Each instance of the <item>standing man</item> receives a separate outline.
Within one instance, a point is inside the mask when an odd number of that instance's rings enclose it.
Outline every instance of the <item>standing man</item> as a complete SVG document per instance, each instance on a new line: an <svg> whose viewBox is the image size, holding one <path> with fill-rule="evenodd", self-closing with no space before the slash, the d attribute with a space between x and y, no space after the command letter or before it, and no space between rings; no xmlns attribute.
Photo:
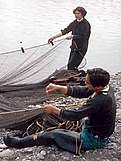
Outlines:
<svg viewBox="0 0 121 161"><path fill-rule="evenodd" d="M88 42L90 35L91 31L91 27L90 24L85 18L87 12L84 8L79 6L80 7L75 8L73 11L74 14L76 19L68 25L68 27L60 31L62 32L54 36L48 40L48 43L50 43L55 39L70 32L72 32L71 36L69 36L65 39L72 40L71 50L70 55L67 66L68 70L76 70L82 61L87 51L88 46Z"/></svg>

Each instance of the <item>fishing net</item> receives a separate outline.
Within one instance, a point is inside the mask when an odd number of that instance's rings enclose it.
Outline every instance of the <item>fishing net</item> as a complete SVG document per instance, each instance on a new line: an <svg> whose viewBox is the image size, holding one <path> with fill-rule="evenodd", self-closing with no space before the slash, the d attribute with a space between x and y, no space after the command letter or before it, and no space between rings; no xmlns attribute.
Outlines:
<svg viewBox="0 0 121 161"><path fill-rule="evenodd" d="M51 82L58 84L63 84L72 83L80 77L80 71L70 71L66 70L66 66L68 58L69 52L69 48L70 44L68 40L63 39L58 41L55 41L53 46L50 44L45 44L32 47L26 49L22 48L19 50L4 53L0 53L0 113L0 121L1 123L0 127L21 127L29 123L35 119L38 115L42 114L42 109L31 109L30 105L34 105L42 103L47 100L54 97L58 97L60 94L56 92L46 96L45 87ZM86 63L86 58L79 67L82 68ZM81 75L84 76L84 74L81 70Z"/></svg>
<svg viewBox="0 0 121 161"><path fill-rule="evenodd" d="M54 69L58 69L63 66L67 63L68 53L69 47L67 50L67 46L69 46L68 42L64 40L57 42L54 43L54 47L49 44L45 44L32 47L24 49L24 53L23 50L19 50L0 54L0 85L13 84L26 84L35 83L39 82L44 79L53 72L56 70Z"/></svg>

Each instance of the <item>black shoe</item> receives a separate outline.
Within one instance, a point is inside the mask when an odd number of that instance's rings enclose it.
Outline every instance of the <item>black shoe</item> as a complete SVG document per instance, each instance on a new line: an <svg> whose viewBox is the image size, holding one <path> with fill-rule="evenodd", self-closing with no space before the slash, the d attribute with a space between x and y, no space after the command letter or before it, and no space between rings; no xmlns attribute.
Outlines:
<svg viewBox="0 0 121 161"><path fill-rule="evenodd" d="M14 137L7 135L8 136L4 136L3 139L4 142L6 146L14 148L21 149L22 148L20 143L19 138L15 137Z"/></svg>
<svg viewBox="0 0 121 161"><path fill-rule="evenodd" d="M39 143L38 139L34 140L33 135L27 136L23 138L15 137L8 135L6 136L4 136L3 140L6 146L13 148L19 149L23 148L30 147L37 145Z"/></svg>
<svg viewBox="0 0 121 161"><path fill-rule="evenodd" d="M19 149L29 147L44 145L50 145L55 144L55 141L53 139L53 134L50 130L50 132L40 133L39 132L35 138L34 135L27 136L22 138L9 136L10 135L4 136L3 140L6 146Z"/></svg>

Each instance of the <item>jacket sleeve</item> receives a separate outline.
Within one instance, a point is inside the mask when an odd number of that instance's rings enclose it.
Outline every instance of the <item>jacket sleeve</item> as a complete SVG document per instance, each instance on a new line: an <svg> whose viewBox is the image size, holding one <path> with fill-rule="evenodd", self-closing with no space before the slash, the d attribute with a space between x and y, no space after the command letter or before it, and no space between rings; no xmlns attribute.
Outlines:
<svg viewBox="0 0 121 161"><path fill-rule="evenodd" d="M92 92L94 91L88 90L90 89L86 86L67 86L67 95L70 96L77 98L87 98L94 93Z"/></svg>
<svg viewBox="0 0 121 161"><path fill-rule="evenodd" d="M76 109L64 110L62 109L60 112L60 116L66 120L76 121L80 120L85 117L88 117L92 115L97 111L99 107L98 102L94 99L89 99L86 104L81 107L79 108L81 109L75 110Z"/></svg>
<svg viewBox="0 0 121 161"><path fill-rule="evenodd" d="M73 23L73 22L69 24L65 29L61 30L62 34L63 35L64 35L72 31Z"/></svg>

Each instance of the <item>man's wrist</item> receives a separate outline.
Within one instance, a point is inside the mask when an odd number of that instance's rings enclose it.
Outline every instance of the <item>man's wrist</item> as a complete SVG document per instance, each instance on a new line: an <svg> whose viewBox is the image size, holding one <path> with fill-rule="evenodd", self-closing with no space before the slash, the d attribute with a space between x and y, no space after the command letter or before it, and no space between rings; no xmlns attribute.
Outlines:
<svg viewBox="0 0 121 161"><path fill-rule="evenodd" d="M55 114L60 115L60 112L62 110L56 107L54 107L53 112Z"/></svg>

